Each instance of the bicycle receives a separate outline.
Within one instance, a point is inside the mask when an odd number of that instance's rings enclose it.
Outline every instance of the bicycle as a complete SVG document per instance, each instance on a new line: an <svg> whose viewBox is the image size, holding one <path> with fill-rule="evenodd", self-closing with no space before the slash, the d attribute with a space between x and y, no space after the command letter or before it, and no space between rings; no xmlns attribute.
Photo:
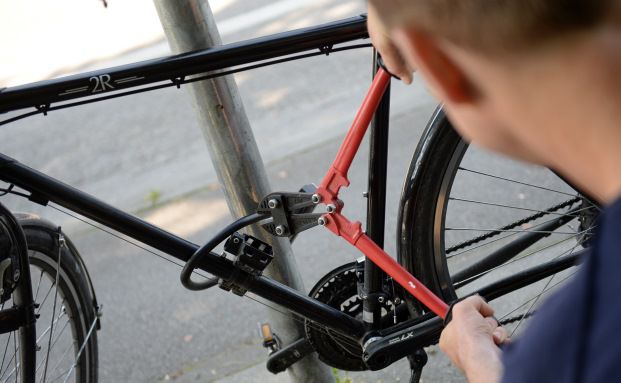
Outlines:
<svg viewBox="0 0 621 383"><path fill-rule="evenodd" d="M181 275L183 285L195 291L217 286L241 296L251 293L278 304L304 320L306 337L289 345L280 345L265 327L266 346L272 348L267 369L278 373L315 350L328 365L345 370L381 369L407 356L416 382L427 359L423 348L436 342L452 303L460 296L477 293L492 301L574 266L588 245L598 207L562 182L551 185L534 185L464 167L469 159L468 144L458 137L440 107L432 118L415 153L405 183L399 211L397 263L381 250L384 234L389 96L384 95L391 76L377 65L377 77L331 169L318 187L294 193L273 193L258 201L258 212L233 222L201 248L26 166L0 153L0 179L10 184L1 192L16 194L43 205L53 203L165 253L185 263ZM59 228L31 216L17 216L2 207L2 295L2 332L9 334L4 353L13 339L12 369L0 363L0 380L4 373L27 382L47 376L48 372L60 370L66 381L97 381L97 338L100 310L88 273L77 250ZM367 37L364 15L341 21L200 51L0 90L0 114L28 108L35 109L0 121L0 125L38 114L104 100L189 83L292 60L371 46L351 43ZM273 281L261 274L273 257L270 245L238 231L257 223L274 236L293 238L311 227L324 226L363 251L367 258L333 269L312 288L308 296ZM337 197L340 188L348 185L347 170L372 119L374 123L371 149L369 199L367 233L342 215L343 202ZM539 208L479 201L474 198L450 197L466 176L472 176L506 183L505 192L515 185L563 196L564 200L536 197L549 205ZM454 227L446 223L459 218L460 208L449 210L456 202L528 212L508 224L493 224L488 228ZM60 350L61 369L54 365L59 360L48 358L58 342L52 337L59 313L71 327L72 358L65 362ZM543 245L544 250L563 250L524 270L524 252L552 235L568 235L564 240ZM39 326L46 317L38 297L44 273L53 298L49 326ZM527 301L527 311L500 322L520 322L530 315L537 298ZM196 282L191 277L199 270L217 277ZM226 256L213 252L213 248L224 241ZM466 240L463 234L472 231L485 233ZM41 273L38 280L27 266L28 262ZM519 268L501 276L508 264ZM314 213L318 206L325 206L326 212ZM493 251L486 250L490 244L501 246ZM578 220L578 229L568 226ZM19 329L19 342L13 331Z"/></svg>

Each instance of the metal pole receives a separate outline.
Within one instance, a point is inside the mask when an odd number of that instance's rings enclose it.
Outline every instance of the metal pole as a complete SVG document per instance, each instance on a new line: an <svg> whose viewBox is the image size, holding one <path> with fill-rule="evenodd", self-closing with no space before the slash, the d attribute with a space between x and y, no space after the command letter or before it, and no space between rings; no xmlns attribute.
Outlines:
<svg viewBox="0 0 621 383"><path fill-rule="evenodd" d="M229 208L235 217L241 217L255 211L259 200L270 191L268 179L234 79L230 75L189 85L195 107L211 158L220 182L224 188ZM207 0L154 0L155 5L171 49L174 54L221 45L221 39ZM273 244L276 257L267 271L271 277L300 291L304 291L303 283L288 240L268 237L264 232L257 230L251 234ZM292 366L289 370L291 379L296 382L334 382L329 369L313 353ZM285 345L304 336L299 322L270 310L270 322Z"/></svg>

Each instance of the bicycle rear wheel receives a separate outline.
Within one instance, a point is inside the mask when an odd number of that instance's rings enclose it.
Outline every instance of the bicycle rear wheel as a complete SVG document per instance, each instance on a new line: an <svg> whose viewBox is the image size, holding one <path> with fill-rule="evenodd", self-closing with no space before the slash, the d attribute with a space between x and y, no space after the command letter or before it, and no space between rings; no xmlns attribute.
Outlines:
<svg viewBox="0 0 621 383"><path fill-rule="evenodd" d="M34 349L25 344L17 331L0 334L0 382L97 382L97 337L96 332L98 323L96 303L88 277L77 252L69 240L65 237L64 245L60 245L57 229L52 225L34 216L16 214L24 232L27 243L32 292L35 304L36 326L36 345ZM20 372L20 366L25 359L29 363L34 362L34 367L25 372ZM13 296L2 304L2 308L12 307L15 303ZM21 349L27 353L22 355Z"/></svg>
<svg viewBox="0 0 621 383"><path fill-rule="evenodd" d="M557 262L587 246L593 229L592 224L599 210L550 170L514 161L471 147L459 137L442 110L438 109L428 125L412 161L401 199L398 233L398 254L400 262L417 278L447 302L477 291L482 287L548 262ZM493 304L500 321L515 322L513 332L521 324L523 316L529 316L543 297L573 274L574 270L565 270L557 275L553 274L527 287L503 297ZM414 299L409 299L409 308L413 314L425 311Z"/></svg>

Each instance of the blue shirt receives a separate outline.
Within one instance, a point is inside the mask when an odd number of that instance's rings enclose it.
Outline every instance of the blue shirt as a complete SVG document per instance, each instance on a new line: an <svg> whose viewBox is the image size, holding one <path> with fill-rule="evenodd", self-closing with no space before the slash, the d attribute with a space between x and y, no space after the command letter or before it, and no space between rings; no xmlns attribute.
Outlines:
<svg viewBox="0 0 621 383"><path fill-rule="evenodd" d="M506 348L503 357L505 372L502 381L506 383L523 382L604 382L621 381L621 198L608 207L599 219L597 233L593 240L590 253L585 257L580 269L573 280L544 303L532 320L529 327L519 341Z"/></svg>

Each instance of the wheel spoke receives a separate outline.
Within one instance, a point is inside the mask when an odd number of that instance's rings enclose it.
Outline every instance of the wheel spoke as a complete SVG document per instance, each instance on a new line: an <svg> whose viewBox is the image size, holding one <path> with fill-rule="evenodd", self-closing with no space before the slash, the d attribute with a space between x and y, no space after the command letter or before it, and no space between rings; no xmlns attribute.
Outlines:
<svg viewBox="0 0 621 383"><path fill-rule="evenodd" d="M526 312L519 321L517 325L515 326L510 335L510 337L512 337L523 322L524 318L528 316L531 312L535 305L540 299L543 294L556 276L558 274L555 274L548 278L548 279L544 287L540 293L535 296Z"/></svg>
<svg viewBox="0 0 621 383"><path fill-rule="evenodd" d="M464 231L487 232L495 232L495 231L511 233L536 233L545 234L566 235L572 235L576 232L568 232L548 231L532 230L528 229L518 230L503 230L499 229L479 228L461 228L455 227L453 228L447 228L444 230L451 231Z"/></svg>
<svg viewBox="0 0 621 383"><path fill-rule="evenodd" d="M524 318L531 312L535 305L540 299L557 274L555 274L550 277L549 278L541 292L538 294L530 305L524 316L523 316L513 330L510 336L512 337L517 330L523 322ZM576 244L569 252L570 256L580 244ZM555 258L556 259L563 255L563 253Z"/></svg>
<svg viewBox="0 0 621 383"><path fill-rule="evenodd" d="M543 213L537 213L514 222L494 230L487 232L469 240L456 244L445 250L448 253L463 249L483 241L491 238L500 234L504 231L511 231L515 228L530 224L538 219L543 217L547 214L571 206L580 201L580 198L573 198L551 207ZM566 213L575 213L579 208L574 208ZM563 219L561 217L556 219Z"/></svg>
<svg viewBox="0 0 621 383"><path fill-rule="evenodd" d="M41 333L37 339L37 344L39 344L39 343L44 336L52 329L52 325L50 325ZM58 316L55 320L53 324L55 325L65 314L66 316L66 312L62 311L61 311Z"/></svg>
<svg viewBox="0 0 621 383"><path fill-rule="evenodd" d="M16 358L17 356L17 350L19 349L17 345L17 340L16 342L17 337L16 332L12 332L13 336L14 353L10 360L8 361L7 365L7 369L0 375L0 379L3 379L5 375L9 370L9 367L11 367L11 363L16 363L14 364L18 365ZM8 381L8 380L16 370L16 367L14 367L9 374L4 382Z"/></svg>
<svg viewBox="0 0 621 383"><path fill-rule="evenodd" d="M51 347L54 348L55 345L62 335L67 327L70 323L70 320L68 319L63 326L61 330L56 337ZM42 360L39 364L36 369L36 372L40 371L39 370L43 365L45 361L46 360Z"/></svg>
<svg viewBox="0 0 621 383"><path fill-rule="evenodd" d="M47 375L48 364L51 348L52 339L54 330L54 326L56 314L57 301L58 295L58 290L60 275L60 268L62 247L64 242L64 238L60 232L58 234L59 238L58 239L60 244L58 247L58 256L56 266L55 283L53 306L51 320L48 342L48 346L44 368L43 374L42 383L45 383Z"/></svg>
<svg viewBox="0 0 621 383"><path fill-rule="evenodd" d="M575 194L565 192L532 184L521 181L514 180L507 178L475 170L462 167L460 167L457 169L464 171L483 176L508 182L511 183L518 184L529 187L547 191L556 193L568 196L575 196Z"/></svg>
<svg viewBox="0 0 621 383"><path fill-rule="evenodd" d="M10 332L7 338L7 341L5 346L5 350L3 355L2 362L0 365L0 373L3 371L4 371L4 365L7 353L8 353L8 349L11 338L14 334L14 332ZM10 360L7 366L7 370L10 364ZM0 374L0 379L4 374L3 372L1 376Z"/></svg>
<svg viewBox="0 0 621 383"><path fill-rule="evenodd" d="M480 201L462 198L454 197L450 197L449 200L451 201L455 201L467 203L483 205L488 206L505 208L524 211L533 212L543 213L549 215L563 216L567 216L567 213L560 213L543 210L528 208L496 203ZM572 215L576 216L574 211Z"/></svg>
<svg viewBox="0 0 621 383"><path fill-rule="evenodd" d="M51 370L51 371L55 371L57 370L59 365L64 361L69 354L69 350L74 349L75 351L76 347L76 342L70 342L59 359ZM65 373L66 372L62 372L61 374L50 381L50 383L56 381L62 377ZM70 365L69 368L77 361L77 357ZM88 338L87 339L83 342L87 342Z"/></svg>
<svg viewBox="0 0 621 383"><path fill-rule="evenodd" d="M86 337L77 354L74 362L68 372L65 378L64 382L66 383L73 370L74 370L77 365L77 363L82 353L83 352L88 340L91 336L96 326L97 320L99 319L95 318L92 323L90 327Z"/></svg>
<svg viewBox="0 0 621 383"><path fill-rule="evenodd" d="M37 300L41 282L43 277L43 270L41 270L39 276L33 299L34 302L38 301ZM32 251L31 250L30 256L32 257L34 252Z"/></svg>
<svg viewBox="0 0 621 383"><path fill-rule="evenodd" d="M17 343L16 338L17 340L17 335L15 335L13 345L14 343L14 352L15 352L13 360L14 360L14 368L13 372L10 374L8 378L13 374L14 371L15 374L15 382L17 383L18 374L17 371L18 371L17 354L18 350Z"/></svg>
<svg viewBox="0 0 621 383"><path fill-rule="evenodd" d="M55 282L52 282L49 289L48 290L43 299L39 305L39 308L37 309L36 314L39 314L40 312L47 300L50 295L51 292L55 285Z"/></svg>
<svg viewBox="0 0 621 383"><path fill-rule="evenodd" d="M539 296L539 294L529 298L529 299L523 302L519 305L515 307L510 311L504 314L497 319L501 322L522 308L528 305ZM554 288L560 285L575 275L577 271L573 271L559 281L548 287L549 288L540 295L544 295L549 292L553 291Z"/></svg>
<svg viewBox="0 0 621 383"><path fill-rule="evenodd" d="M70 343L64 350L63 353L58 361L52 370L53 371L55 371L58 367L61 362L65 360L68 355L71 354L68 352L74 348L74 343ZM50 383L59 380L64 375L64 371L62 374L56 377L50 381Z"/></svg>
<svg viewBox="0 0 621 383"><path fill-rule="evenodd" d="M452 246L446 250L447 254L446 258L449 259L471 251L487 246L491 244L517 235L520 232L512 232L507 235L488 241L476 246L472 247L467 247L466 249L456 253L452 249L456 246ZM537 226L542 226L549 223L553 222L557 220L557 218L554 218L537 224ZM573 214L587 210L592 208L588 207L586 208L580 209L573 211L572 209L571 214ZM461 246L459 243L457 246Z"/></svg>
<svg viewBox="0 0 621 383"><path fill-rule="evenodd" d="M577 233L573 236L557 241L519 257L513 259L503 264L480 273L469 277L455 284L455 288L458 289L462 287L472 281L492 272L508 266L512 264L525 259L561 244L568 241L572 240L581 235L589 229L588 229L583 232ZM564 256L564 253L560 254Z"/></svg>

